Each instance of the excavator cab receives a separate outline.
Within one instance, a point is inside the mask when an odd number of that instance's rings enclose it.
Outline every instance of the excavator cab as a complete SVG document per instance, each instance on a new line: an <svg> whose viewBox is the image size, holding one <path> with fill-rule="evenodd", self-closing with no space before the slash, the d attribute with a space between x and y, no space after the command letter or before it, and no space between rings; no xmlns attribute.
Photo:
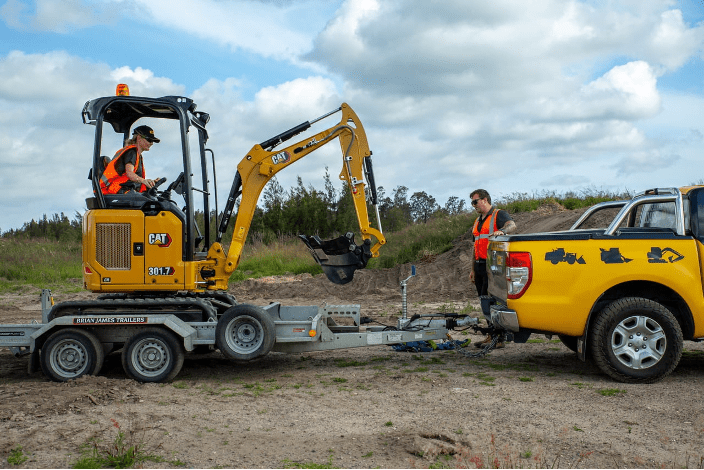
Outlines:
<svg viewBox="0 0 704 470"><path fill-rule="evenodd" d="M341 285L351 281L355 270L363 268L385 242L380 226L371 160L364 129L355 113L345 104L317 119L305 122L285 132L254 146L239 163L225 208L220 215L217 204L214 153L207 147L209 114L198 111L192 99L178 96L155 98L119 94L88 101L82 111L83 123L95 126L93 163L88 176L92 183L93 195L86 201L88 208L83 221L83 267L85 288L95 292L156 292L226 290L231 273L236 269L259 197L265 185L279 171L335 139L339 139L343 156L340 178L348 183L353 197L362 240L357 245L351 232L333 240L324 242L315 236L300 236L331 281ZM169 122L167 137L171 149L180 148L180 165L171 164L182 170L165 190L154 188L145 193L103 194L100 189L100 179L109 155L122 146L135 126L146 123L151 125ZM339 123L305 140L278 150L274 148L311 127L313 123L339 112L343 113ZM368 219L365 180L376 212L377 228L372 227ZM147 156L147 169L164 156L161 148ZM233 229L232 242L227 250L222 244L223 234ZM196 212L202 212L204 219L202 234L196 222ZM108 148L106 136L120 137ZM183 197L183 204L173 201L174 193ZM211 197L215 202L215 211L211 210ZM209 168L213 173L212 191ZM234 229L230 222L234 214Z"/></svg>

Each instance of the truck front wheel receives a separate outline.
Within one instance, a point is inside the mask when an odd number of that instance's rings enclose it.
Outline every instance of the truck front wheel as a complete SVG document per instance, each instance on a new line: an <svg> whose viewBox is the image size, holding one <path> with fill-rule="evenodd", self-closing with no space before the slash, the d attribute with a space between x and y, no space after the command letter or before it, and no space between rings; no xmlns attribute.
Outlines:
<svg viewBox="0 0 704 470"><path fill-rule="evenodd" d="M621 382L634 383L651 383L660 380L668 375L675 369L682 355L683 337L680 326L673 314L664 306L652 300L636 297L628 297L614 301L603 309L595 320L592 331L590 344L593 360L602 372Z"/></svg>

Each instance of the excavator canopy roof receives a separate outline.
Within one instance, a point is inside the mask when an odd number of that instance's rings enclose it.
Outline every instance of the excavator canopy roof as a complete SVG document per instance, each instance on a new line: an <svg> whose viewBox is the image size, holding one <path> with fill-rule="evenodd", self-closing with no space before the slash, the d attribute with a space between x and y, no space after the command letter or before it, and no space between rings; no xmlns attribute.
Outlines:
<svg viewBox="0 0 704 470"><path fill-rule="evenodd" d="M110 96L87 101L82 112L83 122L87 124L93 124L99 119L111 124L116 133L128 133L134 122L145 117L167 119L180 119L188 123L188 112L195 113L196 105L190 98L175 96L169 96L158 98L151 98L131 96Z"/></svg>

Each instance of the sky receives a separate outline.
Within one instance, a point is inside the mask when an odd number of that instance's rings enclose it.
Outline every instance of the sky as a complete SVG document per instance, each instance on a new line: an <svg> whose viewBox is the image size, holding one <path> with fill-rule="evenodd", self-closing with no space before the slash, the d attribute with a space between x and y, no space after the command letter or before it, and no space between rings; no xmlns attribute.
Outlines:
<svg viewBox="0 0 704 470"><path fill-rule="evenodd" d="M424 190L442 206L452 195L466 200L473 189L487 189L495 200L523 194L609 192L639 192L652 187L676 187L704 181L704 0L492 0L0 0L0 233L42 216L63 212L70 218L83 211L92 190L87 175L92 163L94 128L83 124L80 113L86 100L114 94L117 83L127 83L134 96L189 96L210 116L208 146L215 151L221 208L224 204L238 161L255 145L289 128L322 115L346 102L355 110L364 125L373 154L376 181L390 197L395 187L406 186L409 195ZM326 165L334 178L342 167L338 149L315 152L276 176L285 190L294 186L299 175L305 184L323 188ZM173 181L180 170L174 131L154 127L161 140L145 156L148 177L164 176Z"/></svg>

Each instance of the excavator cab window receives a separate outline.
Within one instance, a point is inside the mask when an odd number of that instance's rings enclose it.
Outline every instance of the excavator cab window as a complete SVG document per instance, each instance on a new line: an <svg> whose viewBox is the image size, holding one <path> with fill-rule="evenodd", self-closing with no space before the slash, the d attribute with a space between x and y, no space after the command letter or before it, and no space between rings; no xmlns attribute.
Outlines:
<svg viewBox="0 0 704 470"><path fill-rule="evenodd" d="M87 102L82 111L83 122L96 126L93 164L89 176L92 182L94 196L88 203L89 209L120 209L141 210L147 213L162 210L174 213L183 225L184 252L183 257L185 261L195 259L196 243L201 236L194 222L193 191L191 164L191 152L195 151L194 160L199 156L199 133L192 132L191 120L196 106L189 98L170 96L159 98L150 98L134 96L114 96L100 98ZM182 174L181 182L170 191L165 191L168 183L159 188L153 195L131 192L125 194L103 195L100 190L100 178L106 164L105 155L114 156L117 151L124 147L126 141L133 136L133 130L140 125L149 125L161 141L155 144L142 156L147 179L165 178L172 183ZM189 133L196 135L195 139L189 139ZM195 144L188 142L194 140Z"/></svg>

